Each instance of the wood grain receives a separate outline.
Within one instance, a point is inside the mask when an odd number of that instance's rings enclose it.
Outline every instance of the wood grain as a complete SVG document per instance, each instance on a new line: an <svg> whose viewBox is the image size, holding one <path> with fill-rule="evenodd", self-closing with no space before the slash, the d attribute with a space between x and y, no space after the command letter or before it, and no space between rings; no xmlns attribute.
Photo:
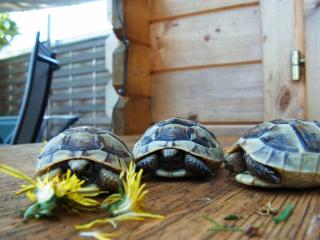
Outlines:
<svg viewBox="0 0 320 240"><path fill-rule="evenodd" d="M146 128L150 125L151 121L150 96L150 48L138 43L130 43L128 49L128 59L126 60L127 68L125 69L126 73L123 77L121 87L123 90L124 97L120 98L115 106L113 113L113 129L118 134L132 134L143 133ZM118 87L114 85L116 89Z"/></svg>
<svg viewBox="0 0 320 240"><path fill-rule="evenodd" d="M111 75L112 77L112 81L114 86L117 90L125 88L125 74L126 68L125 70L126 52L126 47L123 42L122 42L118 39L114 33L111 33L106 40L105 45L106 45L105 56L105 62L106 68Z"/></svg>
<svg viewBox="0 0 320 240"><path fill-rule="evenodd" d="M237 9L233 9L226 11L209 13L177 19L170 20L152 23L150 27L150 36L152 56L151 68L152 72L165 71L170 69L196 67L203 66L247 62L261 60L261 40L260 33L259 8L255 6Z"/></svg>
<svg viewBox="0 0 320 240"><path fill-rule="evenodd" d="M263 106L261 64L246 65L225 67L197 69L186 71L181 71L160 73L152 75L152 97L151 101L152 121L156 122L167 118L176 116L195 119L201 122L219 122L262 121L263 117Z"/></svg>
<svg viewBox="0 0 320 240"><path fill-rule="evenodd" d="M189 1L181 0L149 0L150 10L150 21L157 21L170 18L175 18L183 16L210 12L219 10L223 10L227 8L245 7L246 6L259 3L259 0L227 0L229 1L221 0L210 1L204 0L193 0Z"/></svg>
<svg viewBox="0 0 320 240"><path fill-rule="evenodd" d="M120 39L122 39L124 34L124 28L123 30L124 25L123 2L123 1L112 0L108 0L107 3L107 14L108 22L111 23L113 30L114 34Z"/></svg>
<svg viewBox="0 0 320 240"><path fill-rule="evenodd" d="M131 1L125 0L119 1L112 1L112 10L110 14L111 18L118 17L114 22L116 27L115 31L118 38L122 41L127 41L124 48L120 48L114 38L109 41L111 43L106 55L109 56L107 63L107 67L113 70L112 74L115 88L122 97L119 98L113 110L113 129L118 134L132 134L141 133L149 126L151 121L150 100L150 58L149 35L149 9L147 1L143 0ZM114 5L118 3L119 9ZM117 27L122 24L122 28ZM119 21L119 13L121 20ZM113 52L109 53L110 49Z"/></svg>
<svg viewBox="0 0 320 240"><path fill-rule="evenodd" d="M151 71L150 47L145 46L137 43L131 43L129 46L128 53L127 82L126 87L126 91L129 96L139 96L150 97Z"/></svg>
<svg viewBox="0 0 320 240"><path fill-rule="evenodd" d="M320 98L320 83L319 79L320 73L320 31L316 30L317 26L320 26L320 2L317 0L306 0L305 3L305 38L306 44L305 42L306 74L306 85L307 107L307 118L313 120L320 119L320 110L319 106Z"/></svg>
<svg viewBox="0 0 320 240"><path fill-rule="evenodd" d="M108 0L107 10L108 10L107 14L109 22L112 24L114 32L120 40L128 39L129 41L149 45L149 16L150 14L148 2L145 0L137 0L133 1L125 0Z"/></svg>
<svg viewBox="0 0 320 240"><path fill-rule="evenodd" d="M131 96L131 95L144 96L150 96L150 48L138 43L133 42L128 45L128 49L126 50L126 46L119 40L117 38L114 34L110 34L106 41L106 66L107 70L111 73L114 87L118 90L124 90L126 95ZM128 51L127 56L126 51Z"/></svg>
<svg viewBox="0 0 320 240"><path fill-rule="evenodd" d="M113 114L113 129L115 133L120 135L129 134L141 134L149 127L151 123L151 119L150 98L141 96L132 96L128 97L120 97L114 109Z"/></svg>
<svg viewBox="0 0 320 240"><path fill-rule="evenodd" d="M232 177L223 169L216 170L216 176L206 181L191 179L169 180L154 178L146 176L144 180L149 191L145 203L145 209L164 215L166 219L162 221L154 220L149 220L141 222L132 221L120 224L117 231L119 234L118 239L224 239L249 239L244 233L221 232L217 233L208 230L214 226L202 216L209 216L222 223L228 223L222 219L229 214L235 214L242 217L239 221L235 222L236 226L246 229L250 226L260 226L261 239L318 239L320 234L317 228L309 231L312 219L320 214L320 199L318 189L296 190L270 190L245 187L235 182ZM103 213L93 213L71 214L64 212L60 212L58 217L39 221L32 219L25 223L17 213L17 209L24 210L30 202L24 197L14 198L15 192L23 182L12 178L6 175L0 174L0 203L0 239L80 239L78 233L73 226L100 217L104 217ZM30 145L22 145L2 147L0 154L0 163L8 164L21 170L31 176L34 172L35 160L44 144L32 144ZM270 217L263 217L256 214L257 208L265 205L268 201L272 201L273 206L282 209L288 202L296 206L292 215L287 221L275 225ZM131 146L137 140L136 136L126 136L122 138ZM94 229L104 232L114 231L108 226L100 226Z"/></svg>
<svg viewBox="0 0 320 240"><path fill-rule="evenodd" d="M263 73L264 95L264 119L268 120L276 118L305 118L305 91L304 80L296 81L291 81L290 53L292 49L297 49L304 53L303 22L303 0L288 1L268 0L262 0L260 3L263 40Z"/></svg>

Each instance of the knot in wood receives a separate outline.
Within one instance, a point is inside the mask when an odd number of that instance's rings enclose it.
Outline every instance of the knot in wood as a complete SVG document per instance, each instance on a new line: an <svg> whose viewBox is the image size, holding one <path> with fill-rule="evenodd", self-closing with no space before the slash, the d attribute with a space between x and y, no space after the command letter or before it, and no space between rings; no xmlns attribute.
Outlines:
<svg viewBox="0 0 320 240"><path fill-rule="evenodd" d="M278 99L277 104L279 108L281 111L285 111L288 107L290 104L292 98L292 94L290 88L288 86L284 86L281 90L279 95L277 99Z"/></svg>

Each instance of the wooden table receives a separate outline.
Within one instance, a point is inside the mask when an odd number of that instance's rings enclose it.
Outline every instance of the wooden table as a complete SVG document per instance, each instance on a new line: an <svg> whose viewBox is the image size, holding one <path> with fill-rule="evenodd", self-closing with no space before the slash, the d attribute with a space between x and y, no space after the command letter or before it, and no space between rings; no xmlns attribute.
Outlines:
<svg viewBox="0 0 320 240"><path fill-rule="evenodd" d="M207 215L221 223L227 222L223 218L230 214L235 214L243 218L235 222L236 226L245 229L250 226L259 226L262 239L320 239L320 226L319 219L312 225L313 219L320 215L320 195L318 189L298 190L270 190L246 187L236 183L232 177L223 169L219 169L215 177L207 181L200 181L184 179L176 180L157 179L149 177L144 178L149 190L145 203L145 209L150 210L155 213L159 213L165 215L165 220L148 220L141 222L136 221L121 223L118 229L120 239L249 239L245 233L238 232L234 233L226 232L215 233L209 230L213 225L202 217ZM22 182L6 175L0 173L0 239L80 239L78 232L74 229L73 225L84 223L97 217L102 217L103 214L84 213L80 215L66 213L54 219L36 220L32 219L25 223L18 214L18 209L24 210L30 202L24 197L14 197L14 193L18 190ZM0 163L8 164L21 170L29 175L33 175L36 158L44 144L30 144L4 147L0 148ZM270 216L261 216L256 213L257 209L265 205L268 201L272 201L273 206L282 209L288 203L292 203L295 207L293 215L286 221L275 225ZM124 137L128 145L132 146L137 137ZM102 226L97 229L105 232L109 232L113 229L109 226ZM316 228L311 232L311 225ZM221 142L227 143L230 139Z"/></svg>

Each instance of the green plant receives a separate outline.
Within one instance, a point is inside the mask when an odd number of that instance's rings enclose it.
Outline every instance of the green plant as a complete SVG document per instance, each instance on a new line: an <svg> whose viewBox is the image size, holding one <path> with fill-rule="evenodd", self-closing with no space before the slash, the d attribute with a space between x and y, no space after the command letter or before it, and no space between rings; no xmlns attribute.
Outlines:
<svg viewBox="0 0 320 240"><path fill-rule="evenodd" d="M19 34L17 25L16 24L13 20L11 20L8 14L4 13L0 13L0 48L1 50L4 46L9 45L10 41L18 34Z"/></svg>

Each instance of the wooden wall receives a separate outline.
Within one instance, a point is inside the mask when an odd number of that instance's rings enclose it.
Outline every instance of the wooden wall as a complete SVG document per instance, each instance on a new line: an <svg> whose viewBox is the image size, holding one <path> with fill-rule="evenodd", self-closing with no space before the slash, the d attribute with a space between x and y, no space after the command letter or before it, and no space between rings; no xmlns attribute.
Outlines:
<svg viewBox="0 0 320 240"><path fill-rule="evenodd" d="M262 45L259 0L232 0L226 1L222 0L212 1L155 0L150 2L150 41L152 53L151 62L151 111L153 123L171 117L178 116L197 120L207 125L219 135L239 135L254 124L263 121L263 104Z"/></svg>
<svg viewBox="0 0 320 240"><path fill-rule="evenodd" d="M304 3L305 34L305 47L306 81L307 79L306 87L307 97L306 95L307 107L307 115L309 119L315 119L320 120L320 109L319 105L320 101L320 33L319 29L320 23L320 0L305 0Z"/></svg>

